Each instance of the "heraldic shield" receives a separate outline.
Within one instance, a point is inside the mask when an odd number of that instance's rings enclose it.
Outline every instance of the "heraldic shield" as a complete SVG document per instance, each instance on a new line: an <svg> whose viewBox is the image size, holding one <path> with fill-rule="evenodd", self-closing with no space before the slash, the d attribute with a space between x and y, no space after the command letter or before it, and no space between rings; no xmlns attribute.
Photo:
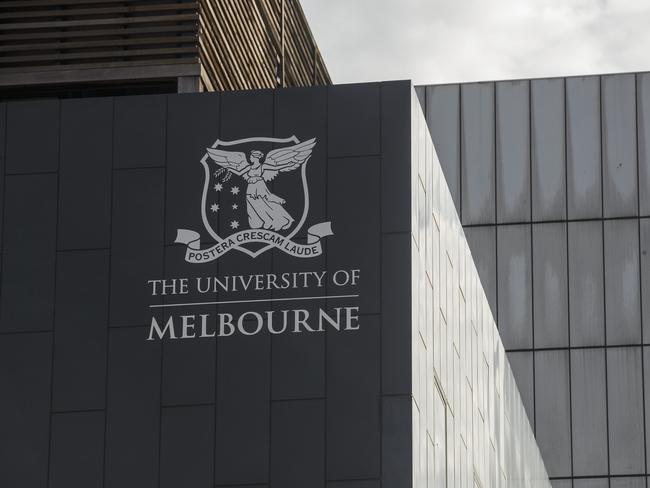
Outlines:
<svg viewBox="0 0 650 488"><path fill-rule="evenodd" d="M293 256L303 258L313 257L322 254L321 238L332 234L330 221L310 226L305 239L294 240L304 225L309 212L309 190L307 178L307 165L317 144L315 137L301 142L295 135L286 139L263 137L255 137L231 141L217 140L206 152L201 161L205 175L201 204L202 220L206 230L217 243L208 249L200 249L200 235L196 232L179 228L176 242L187 244L186 261L194 263L209 262L232 250L242 252L254 258L274 247Z"/></svg>

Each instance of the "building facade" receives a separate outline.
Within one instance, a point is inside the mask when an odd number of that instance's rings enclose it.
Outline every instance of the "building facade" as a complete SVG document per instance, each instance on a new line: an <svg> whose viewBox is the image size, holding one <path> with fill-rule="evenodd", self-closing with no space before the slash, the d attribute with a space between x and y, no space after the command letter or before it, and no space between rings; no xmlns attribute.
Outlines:
<svg viewBox="0 0 650 488"><path fill-rule="evenodd" d="M13 488L244 487L304 488L504 487L551 486L493 318L415 93L409 81L373 84L216 93L5 102L0 105L0 153L2 198L0 316L0 486Z"/></svg>
<svg viewBox="0 0 650 488"><path fill-rule="evenodd" d="M420 87L418 92L443 169L510 362L553 485L561 488L645 487L648 471L647 400L650 389L648 382L648 324L650 216L650 76L645 73L460 84Z"/></svg>

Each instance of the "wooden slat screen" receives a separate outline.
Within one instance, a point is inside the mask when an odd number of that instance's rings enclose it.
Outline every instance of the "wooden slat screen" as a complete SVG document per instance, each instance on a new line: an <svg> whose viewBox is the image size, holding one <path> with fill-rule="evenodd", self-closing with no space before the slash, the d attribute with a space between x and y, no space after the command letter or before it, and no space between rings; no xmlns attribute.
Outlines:
<svg viewBox="0 0 650 488"><path fill-rule="evenodd" d="M162 0L11 0L0 2L0 74L40 71L74 70L97 67L108 68L140 66L156 64L160 65L198 62L198 1Z"/></svg>
<svg viewBox="0 0 650 488"><path fill-rule="evenodd" d="M279 86L305 86L332 83L298 0L200 0L200 55L203 69L202 82L207 89L224 90L262 88L271 88Z"/></svg>
<svg viewBox="0 0 650 488"><path fill-rule="evenodd" d="M229 90L324 84L331 82L298 0L0 0L0 86L142 79L167 79L184 76L200 76L204 90Z"/></svg>

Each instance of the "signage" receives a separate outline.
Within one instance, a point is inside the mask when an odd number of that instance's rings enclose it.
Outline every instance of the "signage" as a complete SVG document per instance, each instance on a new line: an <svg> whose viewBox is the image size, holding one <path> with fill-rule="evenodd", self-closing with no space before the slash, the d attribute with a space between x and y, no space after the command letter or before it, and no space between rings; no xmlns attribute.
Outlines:
<svg viewBox="0 0 650 488"><path fill-rule="evenodd" d="M307 163L316 144L315 138L300 142L295 136L285 139L255 137L227 142L217 140L201 159L205 172L201 211L204 227L217 244L205 249L200 249L200 233L185 229L178 229L176 242L187 245L185 260L191 263L203 263L215 260L232 250L236 250L255 257L271 249L276 248L295 257L306 258L322 255L321 238L332 234L330 221L314 225L307 230L307 244L302 244L292 240L302 228L309 211L309 192L306 174ZM285 208L286 201L269 190L267 183L283 174L296 171L300 177L294 183L302 187L304 198L302 212L295 216ZM263 142L284 145L265 154L254 145ZM263 244L255 249L251 244ZM244 152L247 147L253 147L248 153Z"/></svg>
<svg viewBox="0 0 650 488"><path fill-rule="evenodd" d="M313 224L300 235L309 213L309 189L307 175L307 165L317 145L316 137L301 142L295 135L287 138L254 137L230 141L217 140L200 160L204 173L200 212L205 230L215 243L203 248L200 231L178 228L175 242L186 246L184 260L193 265L210 263L224 257L232 251L242 253L253 259L272 249L276 249L296 259L314 258L323 254L322 238L334 235L330 221ZM166 309L165 319L152 316L147 340L227 337L237 334L251 336L267 330L270 334L358 330L359 326L359 307L353 304L360 294L348 292L358 290L361 271L357 269L342 269L331 272L327 270L237 275L188 277L147 280L150 297L166 297L165 303L149 305L151 310ZM268 186L277 178L292 178L291 185L300 189L302 201L286 201L283 195L274 193ZM228 306L245 304L255 308L237 313L227 310ZM294 304L306 302L328 304L316 307L298 307ZM270 307L277 302L293 303L294 308ZM295 291L301 294L274 297L274 292ZM201 308L219 306L217 313L202 313ZM259 148L271 144L275 147L265 153ZM337 289L345 289L345 293L327 293ZM269 309L259 310L259 305L266 305Z"/></svg>

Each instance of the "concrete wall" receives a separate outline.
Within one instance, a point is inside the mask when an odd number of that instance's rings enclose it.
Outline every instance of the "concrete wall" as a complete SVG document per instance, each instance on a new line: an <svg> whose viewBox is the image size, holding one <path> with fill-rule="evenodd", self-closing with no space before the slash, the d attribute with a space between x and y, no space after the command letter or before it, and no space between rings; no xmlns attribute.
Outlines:
<svg viewBox="0 0 650 488"><path fill-rule="evenodd" d="M411 239L413 302L413 455L415 487L464 487L468 486L499 487L546 487L550 484L490 309L446 180L414 91L413 100L413 161L411 175L412 228Z"/></svg>
<svg viewBox="0 0 650 488"><path fill-rule="evenodd" d="M628 487L645 486L648 469L647 428L649 331L647 327L650 229L650 161L648 124L650 120L650 74L628 74L419 87L419 98L425 108L428 125L484 287L542 453L555 486L593 487L607 486Z"/></svg>

